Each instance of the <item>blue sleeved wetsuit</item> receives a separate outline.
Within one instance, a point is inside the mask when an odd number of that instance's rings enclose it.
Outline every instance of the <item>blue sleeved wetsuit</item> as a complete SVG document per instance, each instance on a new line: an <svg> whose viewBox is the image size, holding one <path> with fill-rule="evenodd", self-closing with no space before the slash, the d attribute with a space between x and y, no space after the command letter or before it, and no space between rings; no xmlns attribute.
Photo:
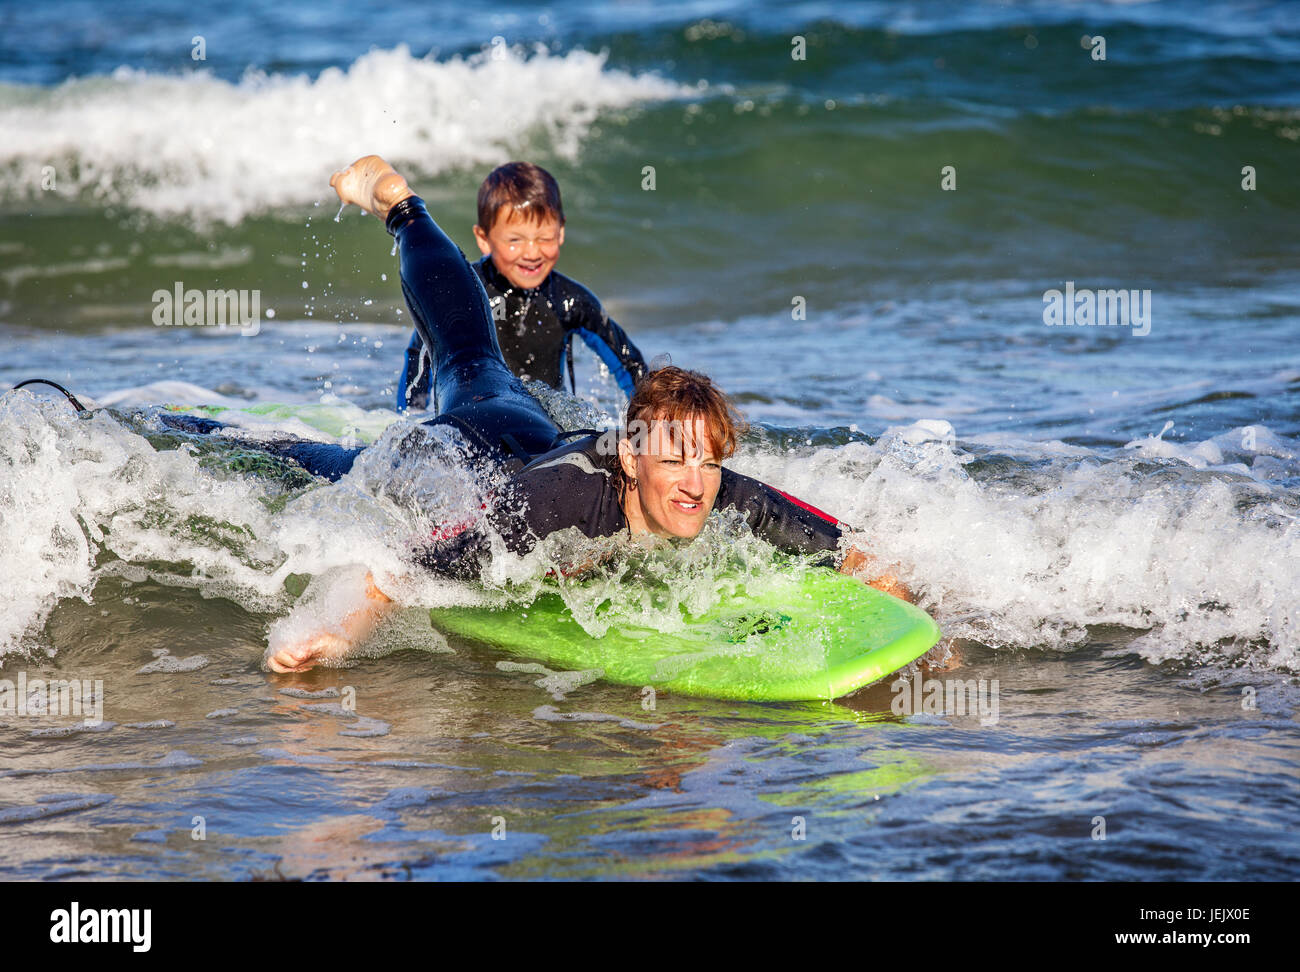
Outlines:
<svg viewBox="0 0 1300 972"><path fill-rule="evenodd" d="M488 255L471 265L487 293L502 355L509 369L519 377L539 380L555 388L561 388L566 365L571 387L573 382L572 340L577 336L591 347L613 374L621 389L630 397L634 387L647 370L645 359L622 328L605 313L601 303L587 287L554 270L535 288L518 288L499 272ZM397 393L397 410L437 408L441 402L430 402L431 368L426 344L417 327L406 350L405 363Z"/></svg>

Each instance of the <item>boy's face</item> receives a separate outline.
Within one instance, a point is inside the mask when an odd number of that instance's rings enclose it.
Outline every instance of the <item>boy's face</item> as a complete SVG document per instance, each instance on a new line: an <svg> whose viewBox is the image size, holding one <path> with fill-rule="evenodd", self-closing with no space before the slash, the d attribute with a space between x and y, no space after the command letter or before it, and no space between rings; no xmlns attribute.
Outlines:
<svg viewBox="0 0 1300 972"><path fill-rule="evenodd" d="M527 289L540 285L555 266L564 240L564 228L553 215L538 222L509 206L503 206L498 210L492 230L485 233L482 227L475 225L473 231L480 250L485 255L489 255L497 269L514 286Z"/></svg>

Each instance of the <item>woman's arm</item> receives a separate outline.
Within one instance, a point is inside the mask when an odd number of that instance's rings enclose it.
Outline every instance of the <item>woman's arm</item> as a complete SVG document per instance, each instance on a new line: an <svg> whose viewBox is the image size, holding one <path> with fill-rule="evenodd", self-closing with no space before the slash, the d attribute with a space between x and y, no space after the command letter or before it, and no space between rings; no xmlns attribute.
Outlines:
<svg viewBox="0 0 1300 972"><path fill-rule="evenodd" d="M743 511L754 533L784 551L794 553L814 553L824 550L828 555L827 566L833 566L834 560L828 559L836 553L844 533L852 529L827 513L775 488L749 477L724 469L722 486L715 506L721 508L732 504ZM843 573L862 578L870 586L915 604L915 598L890 568L886 568L867 552L855 548L849 550L838 569Z"/></svg>
<svg viewBox="0 0 1300 972"><path fill-rule="evenodd" d="M839 569L842 573L863 579L868 585L903 600L916 604L916 598L889 568L882 568L875 557L858 548L853 548L846 555Z"/></svg>
<svg viewBox="0 0 1300 972"><path fill-rule="evenodd" d="M299 631L286 635L278 648L274 637L268 647L265 663L273 672L286 673L307 671L320 662L339 659L370 635L378 623L392 608L393 602L375 585L373 576L367 572L365 579L366 588L363 595L345 599L348 609L341 619L332 625L309 627L306 633L301 633L301 627L290 624L289 628L299 627ZM308 624L314 624L318 619L313 615ZM312 604L319 604L321 599L316 599Z"/></svg>
<svg viewBox="0 0 1300 972"><path fill-rule="evenodd" d="M831 556L838 550L842 535L852 529L829 514L755 479L724 469L722 486L715 506L721 508L732 504L742 510L755 534L782 550L794 553L814 553L825 550ZM869 585L913 604L916 598L894 573L895 568L882 566L875 557L863 550L851 548L838 567L841 572L863 579Z"/></svg>

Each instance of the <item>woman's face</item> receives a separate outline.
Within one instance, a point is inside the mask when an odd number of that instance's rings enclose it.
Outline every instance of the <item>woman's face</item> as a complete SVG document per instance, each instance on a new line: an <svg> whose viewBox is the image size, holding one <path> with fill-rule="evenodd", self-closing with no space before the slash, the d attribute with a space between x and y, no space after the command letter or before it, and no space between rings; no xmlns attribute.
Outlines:
<svg viewBox="0 0 1300 972"><path fill-rule="evenodd" d="M655 420L646 428L631 428L619 444L619 459L628 483L624 496L623 505L631 532L687 538L698 536L714 504L721 484L722 466L705 419L698 416L684 423Z"/></svg>

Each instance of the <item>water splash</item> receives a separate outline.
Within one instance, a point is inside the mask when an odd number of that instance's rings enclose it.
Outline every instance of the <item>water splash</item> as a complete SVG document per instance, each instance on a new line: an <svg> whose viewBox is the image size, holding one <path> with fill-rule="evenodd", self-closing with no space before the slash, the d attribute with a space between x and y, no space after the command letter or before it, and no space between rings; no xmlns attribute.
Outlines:
<svg viewBox="0 0 1300 972"><path fill-rule="evenodd" d="M73 79L55 88L0 94L0 168L15 173L4 185L11 196L41 195L42 166L58 165L61 192L81 194L163 216L195 214L235 225L250 213L318 201L334 166L355 157L360 143L404 169L431 177L456 168L489 166L514 155L525 140L539 139L563 157L573 158L601 112L643 101L677 97L688 90L651 74L636 75L606 67L606 55L575 50L562 54L518 48L439 61L413 56L406 46L368 52L344 69L329 67L314 78L253 72L232 83L204 71L172 76L122 66L110 76ZM402 91L403 125L394 125L389 114L373 110L376 91ZM210 119L225 118L220 145L213 144ZM339 116L351 119L347 126L330 123ZM498 125L482 126L482 117L498 119Z"/></svg>

